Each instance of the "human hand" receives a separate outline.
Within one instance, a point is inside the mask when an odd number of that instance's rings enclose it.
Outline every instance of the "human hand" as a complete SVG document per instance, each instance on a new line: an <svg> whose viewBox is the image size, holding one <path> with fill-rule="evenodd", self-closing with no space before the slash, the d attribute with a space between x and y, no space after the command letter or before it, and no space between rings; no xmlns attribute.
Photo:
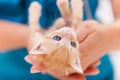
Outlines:
<svg viewBox="0 0 120 80"><path fill-rule="evenodd" d="M63 18L64 16L64 19L69 23L67 24L71 26L77 31L77 35L79 32L80 34L79 27L83 28L82 27L84 28L84 26L80 25L85 23L86 22L82 21L83 12L82 7L83 9L83 5L82 1L78 0L80 1L76 0L71 0L71 6L72 12L70 12L70 9L68 5L69 5L68 0L58 0L57 4L59 9L60 9L60 11L62 15ZM84 70L89 71L91 71L90 73L93 74L94 74L94 72L92 73L91 69L90 68L91 67L92 67L91 63L92 65L92 61L90 64L86 65L87 63L84 64L85 61L84 61L84 57L87 59L87 56L84 56L82 59L82 55L81 58L83 61L83 62L81 61L83 64L82 65ZM85 35L86 33L85 32L81 35ZM80 39L82 39L82 38L78 38L80 42ZM95 67L92 69L97 69ZM80 52L81 54L83 53L81 52ZM77 10L76 8L77 6ZM94 60L93 62L95 62ZM84 66L85 65L87 66ZM89 69L88 67L89 66Z"/></svg>
<svg viewBox="0 0 120 80"><path fill-rule="evenodd" d="M101 63L99 61L96 61L93 65L92 63L92 67L91 65L87 70L84 71L85 74L84 75L80 74L72 74L68 76L66 76L64 71L52 70L48 70L43 66L45 65L43 65L37 60L36 59L33 55L29 55L25 57L25 60L30 63L34 65L33 66L31 69L31 73L34 73L41 72L45 74L48 73L57 78L61 80L85 80L85 77L83 76L88 75L94 75L99 73L100 72L96 69L98 68L94 68Z"/></svg>
<svg viewBox="0 0 120 80"><path fill-rule="evenodd" d="M109 51L111 46L113 46L109 43L111 43L111 36L107 30L108 26L107 28L106 25L103 25L95 21L89 20L91 21L86 21L76 26L79 26L77 30L76 31L80 45L79 49L81 53L81 62L84 70L95 61L102 57L104 54L105 56L105 53Z"/></svg>

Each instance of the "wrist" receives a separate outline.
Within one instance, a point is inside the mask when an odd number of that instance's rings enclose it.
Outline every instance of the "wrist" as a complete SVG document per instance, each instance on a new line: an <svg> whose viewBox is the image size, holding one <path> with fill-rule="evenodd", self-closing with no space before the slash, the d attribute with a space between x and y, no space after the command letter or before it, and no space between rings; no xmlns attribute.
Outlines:
<svg viewBox="0 0 120 80"><path fill-rule="evenodd" d="M116 22L108 25L103 26L106 27L104 29L107 40L108 45L107 48L108 46L107 52L118 50L120 49L120 36L119 38L120 34L120 23Z"/></svg>
<svg viewBox="0 0 120 80"><path fill-rule="evenodd" d="M24 27L23 32L20 34L24 35L22 36L22 40L20 41L22 41L22 45L27 48L29 43L29 28L28 27Z"/></svg>

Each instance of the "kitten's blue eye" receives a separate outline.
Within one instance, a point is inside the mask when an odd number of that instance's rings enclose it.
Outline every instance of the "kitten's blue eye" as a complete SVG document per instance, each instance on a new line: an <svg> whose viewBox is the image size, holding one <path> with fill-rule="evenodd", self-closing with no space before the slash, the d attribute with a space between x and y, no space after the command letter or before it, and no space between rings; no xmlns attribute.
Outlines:
<svg viewBox="0 0 120 80"><path fill-rule="evenodd" d="M61 37L57 35L53 36L53 39L57 41L60 41L61 39Z"/></svg>
<svg viewBox="0 0 120 80"><path fill-rule="evenodd" d="M75 48L77 47L77 44L75 42L71 42L71 46Z"/></svg>

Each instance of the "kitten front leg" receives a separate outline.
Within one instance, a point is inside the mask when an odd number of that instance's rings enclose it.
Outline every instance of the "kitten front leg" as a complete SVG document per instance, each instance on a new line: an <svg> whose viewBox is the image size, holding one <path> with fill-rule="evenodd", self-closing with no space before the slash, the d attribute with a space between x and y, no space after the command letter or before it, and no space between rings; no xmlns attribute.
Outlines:
<svg viewBox="0 0 120 80"><path fill-rule="evenodd" d="M57 5L63 18L65 19L68 25L70 25L72 16L70 9L69 2L69 0L57 0Z"/></svg>
<svg viewBox="0 0 120 80"><path fill-rule="evenodd" d="M57 0L57 5L62 15L62 16L66 21L68 25L72 26L73 29L74 27L75 31L77 29L77 25L81 24L79 23L82 22L83 14L83 4L82 0L71 0L71 4L70 2L71 6L71 9L69 5L69 0Z"/></svg>
<svg viewBox="0 0 120 80"><path fill-rule="evenodd" d="M42 33L42 30L39 24L39 19L41 16L41 6L37 1L33 1L35 2L32 2L29 8L29 25L32 32L37 32L35 31L41 30Z"/></svg>
<svg viewBox="0 0 120 80"><path fill-rule="evenodd" d="M62 17L66 19L66 20L70 20L71 16L71 13L69 5L69 0L57 0L57 5L61 13Z"/></svg>
<svg viewBox="0 0 120 80"><path fill-rule="evenodd" d="M66 26L70 26L71 21L70 17L71 18L70 8L69 5L69 1L67 0L57 0L57 5L59 9L62 16L62 18L59 18L57 19L52 27L53 28L50 28L49 32L54 31L61 28Z"/></svg>
<svg viewBox="0 0 120 80"><path fill-rule="evenodd" d="M75 26L73 28L77 29L78 25L82 22L83 14L83 4L82 0L71 0L71 4L72 14L72 26Z"/></svg>
<svg viewBox="0 0 120 80"><path fill-rule="evenodd" d="M38 42L42 41L43 37L44 38L43 34L44 36L43 29L41 29L39 23L39 19L41 15L41 6L37 1L33 1L35 2L32 2L29 8L29 21L30 33L28 45L28 50L30 50L34 45L40 43Z"/></svg>

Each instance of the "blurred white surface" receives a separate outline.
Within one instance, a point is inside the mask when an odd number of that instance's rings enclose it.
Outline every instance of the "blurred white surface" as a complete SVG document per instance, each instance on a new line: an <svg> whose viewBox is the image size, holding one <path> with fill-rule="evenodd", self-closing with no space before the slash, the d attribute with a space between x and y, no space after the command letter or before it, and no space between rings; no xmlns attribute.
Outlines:
<svg viewBox="0 0 120 80"><path fill-rule="evenodd" d="M114 67L115 76L114 80L120 80L120 51L115 51L117 52L111 52L110 57Z"/></svg>
<svg viewBox="0 0 120 80"><path fill-rule="evenodd" d="M98 7L97 6L96 16L98 20L105 24L108 24L114 21L114 17L113 13L112 8L111 0L99 0Z"/></svg>
<svg viewBox="0 0 120 80"><path fill-rule="evenodd" d="M111 0L99 0L99 5L97 9L96 16L98 19L99 20L103 23L106 24L108 24L114 21L114 19L112 9ZM111 52L110 57L112 63L114 67L114 73L115 77L114 80L120 80L120 51L116 51L118 52Z"/></svg>

